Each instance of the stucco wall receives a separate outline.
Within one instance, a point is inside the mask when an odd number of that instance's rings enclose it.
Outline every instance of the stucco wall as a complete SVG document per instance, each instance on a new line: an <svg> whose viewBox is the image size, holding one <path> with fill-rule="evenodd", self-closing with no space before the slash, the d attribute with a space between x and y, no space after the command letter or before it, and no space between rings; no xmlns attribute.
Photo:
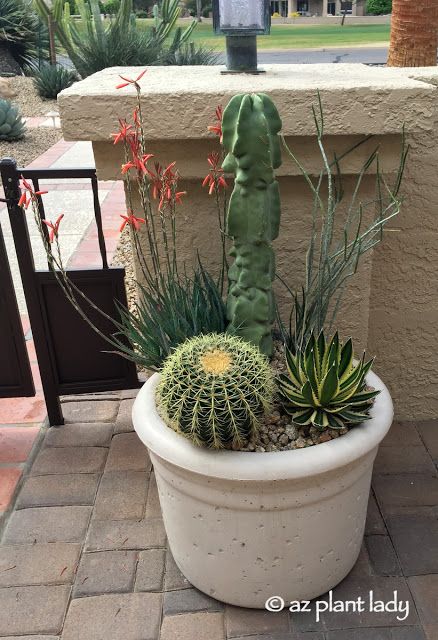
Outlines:
<svg viewBox="0 0 438 640"><path fill-rule="evenodd" d="M163 163L177 159L188 196L178 215L180 231L180 256L192 260L194 247L199 248L206 262L214 268L219 256L219 244L212 240L216 233L216 216L213 202L201 188L200 181L207 172L206 156L217 144L206 131L216 105L225 104L233 94L244 91L264 91L275 100L283 120L283 129L288 141L312 175L316 174L321 165L316 146L311 108L319 89L324 107L328 148L342 152L363 135L372 134L376 136L368 146L380 144L383 167L389 178L396 171L403 122L411 149L404 186L405 201L402 214L386 233L384 243L362 265L348 289L338 323L343 336L353 335L357 347L377 356L375 368L392 389L397 417L407 419L436 416L438 408L438 263L436 220L437 202L436 171L438 166L436 71L402 71L353 65L272 65L263 76L220 76L218 68L150 68L143 82L147 134L151 150ZM117 116L131 113L136 101L132 89L114 90L120 70L111 69L100 73L66 90L59 98L64 134L67 139L92 139L100 179L116 178L121 151L110 143L110 134L117 129ZM282 201L281 233L276 245L279 272L288 274L289 283L298 287L303 280L304 256L309 236L311 198L299 172L290 162L284 162L279 172ZM350 194L367 149L361 148L348 161L344 186ZM363 183L363 198L371 197L374 182L372 174ZM288 304L279 291L283 311L287 314ZM125 73L134 75L139 71L123 69Z"/></svg>

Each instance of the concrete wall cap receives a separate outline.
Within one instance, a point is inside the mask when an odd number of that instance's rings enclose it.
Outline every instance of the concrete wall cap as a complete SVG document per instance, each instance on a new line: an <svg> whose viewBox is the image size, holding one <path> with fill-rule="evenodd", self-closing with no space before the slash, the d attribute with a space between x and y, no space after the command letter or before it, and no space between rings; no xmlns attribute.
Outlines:
<svg viewBox="0 0 438 640"><path fill-rule="evenodd" d="M360 134L399 134L404 121L407 130L433 129L431 118L436 88L430 83L418 80L390 68L374 68L359 64L322 64L318 65L264 65L267 74L220 76L220 66L201 67L150 67L141 82L147 132L149 140L212 138L206 127L212 123L215 107L219 104L225 105L234 94L244 92L264 92L269 94L275 102L283 120L283 132L287 135L315 135L315 129L311 106L317 104L317 91L320 90L326 117L326 133L337 135ZM118 117L129 116L136 103L135 90L131 86L116 90L120 74L130 77L138 76L139 68L113 67L95 74L61 92L58 97L62 125L65 139L102 141L110 139L110 135L117 127Z"/></svg>

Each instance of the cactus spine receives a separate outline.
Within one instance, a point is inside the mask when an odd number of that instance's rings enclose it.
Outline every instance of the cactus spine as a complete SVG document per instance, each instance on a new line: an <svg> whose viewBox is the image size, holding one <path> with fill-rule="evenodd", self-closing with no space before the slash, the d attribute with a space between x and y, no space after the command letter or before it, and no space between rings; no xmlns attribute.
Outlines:
<svg viewBox="0 0 438 640"><path fill-rule="evenodd" d="M197 445L217 449L232 445L238 446L244 444L257 430L261 417L272 401L275 386L273 373L267 360L256 347L238 337L225 334L209 334L191 338L181 345L166 359L161 372L161 378L157 391L158 406L164 420L173 429Z"/></svg>
<svg viewBox="0 0 438 640"><path fill-rule="evenodd" d="M281 128L281 120L275 106L268 96L263 94L245 95L241 94L231 99L224 112L222 126L224 147L227 153L223 166L224 170L235 174L235 185L230 201L227 219L227 232L234 242L230 253L235 259L229 270L229 288L227 304L227 312L230 323L228 331L256 344L264 354L270 355L273 349L272 336L272 326L275 319L275 305L272 285L275 275L275 257L271 242L278 236L280 219L280 204L279 187L273 171L281 165L281 154L278 133Z"/></svg>

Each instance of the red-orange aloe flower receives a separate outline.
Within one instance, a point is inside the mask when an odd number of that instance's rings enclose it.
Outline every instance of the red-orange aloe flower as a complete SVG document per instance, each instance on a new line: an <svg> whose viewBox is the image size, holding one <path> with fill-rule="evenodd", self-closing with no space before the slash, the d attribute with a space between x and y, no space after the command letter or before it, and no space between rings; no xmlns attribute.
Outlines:
<svg viewBox="0 0 438 640"><path fill-rule="evenodd" d="M141 157L138 156L133 153L133 160L123 164L121 169L122 175L124 175L129 172L130 169L134 168L139 172L137 173L150 174L146 166L146 165L149 160L155 156L152 154L146 154Z"/></svg>
<svg viewBox="0 0 438 640"><path fill-rule="evenodd" d="M152 185L152 195L154 199L159 199L159 210L161 211L165 205L170 203L174 200L177 204L181 204L182 200L182 196L186 195L186 191L176 191L179 177L178 172L174 170L176 162L172 162L163 170L160 164L155 163L155 173L149 172Z"/></svg>
<svg viewBox="0 0 438 640"><path fill-rule="evenodd" d="M120 89L130 85L137 85L138 83L144 75L146 73L147 69L145 69L138 75L136 79L132 79L124 77L125 76L120 75L120 77L124 82L116 86L116 89Z"/></svg>
<svg viewBox="0 0 438 640"><path fill-rule="evenodd" d="M50 243L54 242L55 237L58 237L59 230L59 226L65 214L61 214L54 223L49 220L42 220L43 223L50 229L49 238Z"/></svg>
<svg viewBox="0 0 438 640"><path fill-rule="evenodd" d="M123 220L123 221L120 227L120 231L121 233L124 229L126 225L130 225L132 227L137 231L140 229L141 224L145 224L145 219L143 218L138 217L134 216L132 213L127 216L123 215L119 215Z"/></svg>
<svg viewBox="0 0 438 640"><path fill-rule="evenodd" d="M208 126L208 131L209 131L215 134L220 137L220 141L222 144L222 140L223 134L222 127L223 109L221 105L220 105L216 108L215 113L215 118L218 124Z"/></svg>
<svg viewBox="0 0 438 640"><path fill-rule="evenodd" d="M18 206L22 207L27 209L29 205L34 197L43 195L49 192L40 190L39 191L35 191L32 185L26 180L22 176L21 180L22 182L21 187L22 191L21 196L18 202Z"/></svg>
<svg viewBox="0 0 438 640"><path fill-rule="evenodd" d="M179 204L182 204L182 196L187 195L187 193L186 191L182 191L180 192L176 192L175 195L175 202Z"/></svg>
<svg viewBox="0 0 438 640"><path fill-rule="evenodd" d="M211 167L210 171L204 179L202 186L204 187L208 185L209 187L209 196L213 193L216 187L227 189L227 184L225 179L223 176L223 169L219 167L220 157L217 152L212 152L208 157L208 162Z"/></svg>
<svg viewBox="0 0 438 640"><path fill-rule="evenodd" d="M129 142L135 137L135 133L132 126L127 121L123 119L119 119L119 129L118 133L111 134L114 139L114 144L118 144L120 141L124 141Z"/></svg>

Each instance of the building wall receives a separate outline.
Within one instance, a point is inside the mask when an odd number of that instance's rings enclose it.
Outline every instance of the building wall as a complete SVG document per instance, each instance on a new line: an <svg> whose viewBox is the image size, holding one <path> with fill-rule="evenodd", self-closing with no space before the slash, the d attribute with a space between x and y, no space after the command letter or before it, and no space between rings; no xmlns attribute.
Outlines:
<svg viewBox="0 0 438 640"><path fill-rule="evenodd" d="M309 12L310 16L324 16L324 5L327 5L328 0L309 0ZM366 0L356 0L353 4L352 9L353 15L361 16L366 15ZM288 4L287 15L296 11L297 11L297 0L288 0ZM278 11L279 2L271 1L272 12ZM337 13L340 13L341 9L341 1L337 0Z"/></svg>
<svg viewBox="0 0 438 640"><path fill-rule="evenodd" d="M370 357L376 355L374 368L391 390L397 419L416 420L436 417L438 410L438 237L436 221L438 194L438 73L437 68L402 70L351 64L323 65L263 65L266 73L258 75L222 75L216 67L187 67L183 75L176 67L149 67L143 100L148 150L165 165L175 160L183 177L181 189L188 192L177 212L179 257L192 265L198 249L205 265L214 272L218 267L220 247L214 200L200 185L209 168L206 159L209 152L218 148L218 141L207 132L218 104L226 105L233 94L258 92L270 95L282 116L284 139L316 182L322 163L316 140L312 106L317 107L319 91L324 110L324 141L331 158L335 151L338 158L355 143L369 135L374 137L343 162L343 189L346 202L351 198L363 163L374 148L379 148L381 167L389 183L393 184L398 164L403 125L410 148L405 179L402 186L404 199L400 216L389 222L382 244L367 256L350 282L335 326L344 338L352 335L358 355L364 348ZM122 150L111 142L111 134L117 129L118 117L130 116L136 103L134 89L115 90L121 69L105 70L73 85L58 97L64 136L68 140L92 140L99 180L119 179ZM282 165L277 172L282 196L281 236L275 241L278 270L295 290L303 283L305 257L311 226L312 197L299 169L284 152ZM370 167L362 183L361 200L365 202L375 198L375 170ZM291 304L283 292L277 289L281 309L286 320ZM125 75L136 77L138 69L123 69ZM134 211L142 215L140 204L134 201ZM341 208L339 214L341 220L346 211ZM143 226L139 236L145 242Z"/></svg>

